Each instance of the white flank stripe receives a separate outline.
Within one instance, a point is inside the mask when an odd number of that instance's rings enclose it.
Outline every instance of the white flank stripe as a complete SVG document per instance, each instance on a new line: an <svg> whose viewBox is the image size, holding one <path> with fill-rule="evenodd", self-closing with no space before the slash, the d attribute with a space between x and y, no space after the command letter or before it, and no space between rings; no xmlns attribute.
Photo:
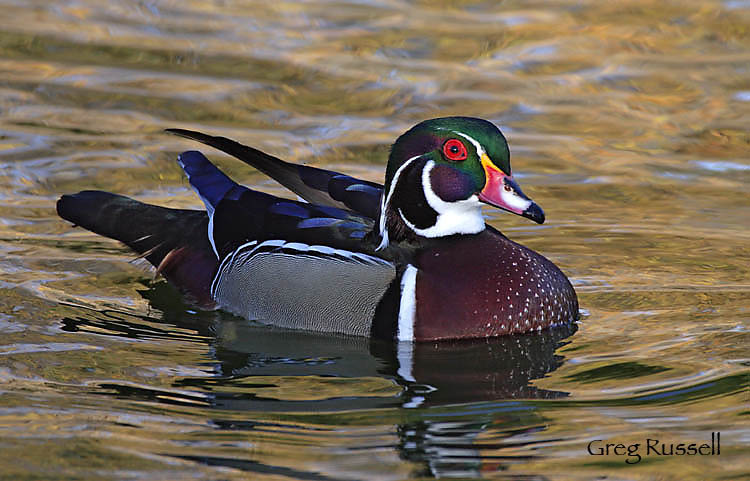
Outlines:
<svg viewBox="0 0 750 481"><path fill-rule="evenodd" d="M399 310L397 339L400 341L414 341L414 324L416 312L416 283L418 270L413 265L409 264L403 274L401 281L401 294Z"/></svg>
<svg viewBox="0 0 750 481"><path fill-rule="evenodd" d="M327 246L321 246L313 245L315 246L310 246L309 250L315 252L317 252L323 254L331 254L335 253L335 249L332 248Z"/></svg>
<svg viewBox="0 0 750 481"><path fill-rule="evenodd" d="M287 241L279 239L274 239L272 240L268 240L264 241L258 245L258 248L266 246L278 247L282 246L287 243Z"/></svg>
<svg viewBox="0 0 750 481"><path fill-rule="evenodd" d="M290 243L286 243L283 247L289 249L293 249L301 251L306 251L310 250L310 246L309 245L297 242L288 242Z"/></svg>
<svg viewBox="0 0 750 481"><path fill-rule="evenodd" d="M238 252L247 247L257 244L257 241L253 240L240 246L234 251L226 256L221 262L217 273L212 282L210 290L211 296L214 297L216 288L218 283L226 267L233 263L236 256Z"/></svg>

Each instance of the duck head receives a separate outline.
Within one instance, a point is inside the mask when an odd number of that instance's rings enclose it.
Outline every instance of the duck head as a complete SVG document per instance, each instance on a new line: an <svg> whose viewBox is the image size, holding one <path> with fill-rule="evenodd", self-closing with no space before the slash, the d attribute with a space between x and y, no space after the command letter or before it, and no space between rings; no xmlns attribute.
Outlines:
<svg viewBox="0 0 750 481"><path fill-rule="evenodd" d="M446 117L422 121L399 137L392 147L386 171L385 188L381 202L379 228L382 239L380 248L387 246L389 242L413 239L420 237L435 238L459 234L472 234L480 232L486 227L480 208L485 203L543 224L545 218L542 209L524 194L512 176L509 150L505 137L495 125L483 119L464 117Z"/></svg>

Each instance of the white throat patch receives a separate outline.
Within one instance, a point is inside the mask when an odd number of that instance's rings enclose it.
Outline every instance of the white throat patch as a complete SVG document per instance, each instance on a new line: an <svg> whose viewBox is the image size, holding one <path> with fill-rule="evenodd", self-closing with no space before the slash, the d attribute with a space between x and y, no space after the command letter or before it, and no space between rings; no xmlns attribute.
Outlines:
<svg viewBox="0 0 750 481"><path fill-rule="evenodd" d="M437 219L434 225L423 229L418 228L406 219L399 208L399 213L402 219L408 227L420 236L432 238L458 234L473 234L485 230L485 223L481 211L481 203L475 194L466 199L454 202L447 202L441 199L432 189L430 179L430 174L436 163L431 160L426 163L422 173L422 184L425 197L431 208L437 212Z"/></svg>
<svg viewBox="0 0 750 481"><path fill-rule="evenodd" d="M432 189L430 181L430 173L435 166L435 161L429 160L422 171L422 184L425 197L431 208L437 212L437 219L434 225L423 229L417 227L405 218L400 208L398 212L405 225L417 234L424 237L433 238L457 234L474 234L483 231L485 227L484 217L481 212L481 203L475 194L466 199L454 202L443 201ZM379 222L381 241L376 250L380 250L388 246L389 240L386 222L386 210L390 204L391 197L397 184L400 175L405 168L422 155L418 155L409 159L401 165L394 175L387 194L381 198L381 210ZM473 138L459 131L451 130L455 134L465 138L474 146L478 157L482 156L485 152L480 143Z"/></svg>

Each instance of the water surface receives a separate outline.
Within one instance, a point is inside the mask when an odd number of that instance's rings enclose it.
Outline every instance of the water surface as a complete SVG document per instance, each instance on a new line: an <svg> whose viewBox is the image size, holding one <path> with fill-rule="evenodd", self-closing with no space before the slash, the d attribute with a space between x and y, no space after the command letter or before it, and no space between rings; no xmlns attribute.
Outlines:
<svg viewBox="0 0 750 481"><path fill-rule="evenodd" d="M750 288L750 156L750 4L743 1L699 2L275 1L10 1L0 7L0 475L4 479L280 479L329 480L449 477L511 479L738 479L747 475L748 331ZM357 339L270 330L223 313L194 311L122 245L73 227L55 216L54 203L60 194L86 189L108 190L170 207L201 207L173 159L196 144L163 133L163 128L182 127L234 138L282 157L381 181L389 145L397 135L422 119L445 115L483 116L501 126L509 140L516 177L548 215L544 226L488 209L488 221L514 239L548 256L569 275L579 294L583 317L578 326L534 335L446 345L394 346ZM704 443L721 431L721 456L647 456L631 465L625 456L591 456L586 447L593 439L616 443ZM204 151L238 181L280 195L282 188L208 147Z"/></svg>

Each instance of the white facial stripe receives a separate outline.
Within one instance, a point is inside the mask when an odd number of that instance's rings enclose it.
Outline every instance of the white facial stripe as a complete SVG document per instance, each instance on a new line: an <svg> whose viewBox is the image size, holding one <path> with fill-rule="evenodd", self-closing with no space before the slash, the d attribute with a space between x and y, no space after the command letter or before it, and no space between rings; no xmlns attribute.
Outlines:
<svg viewBox="0 0 750 481"><path fill-rule="evenodd" d="M481 156L486 153L481 145L478 141L471 137L461 132L456 131L452 131L456 134L466 138L475 148L478 159L479 158L483 157Z"/></svg>
<svg viewBox="0 0 750 481"><path fill-rule="evenodd" d="M422 155L417 155L407 160L395 173L390 185L388 187L388 192L387 196L383 195L381 199L381 209L379 223L379 228L381 236L381 242L375 251L380 250L388 246L389 241L386 226L386 209L389 204L400 175L402 171L416 159Z"/></svg>
<svg viewBox="0 0 750 481"><path fill-rule="evenodd" d="M424 237L433 238L456 234L471 234L480 232L485 229L484 219L481 213L481 204L475 194L466 199L454 202L446 202L439 198L432 189L430 181L430 172L435 165L434 161L428 161L422 173L422 183L425 196L428 203L438 214L437 222L432 226L424 229L418 228L405 217L399 208L398 212L402 219L411 230ZM402 170L422 155L418 155L409 159L396 171L389 187L388 194L381 199L381 215L379 221L379 226L381 237L381 243L375 250L380 250L386 247L389 241L386 226L386 209L389 205L395 187ZM458 131L450 131L469 141L475 148L477 156L481 158L485 151L479 142L470 136Z"/></svg>
<svg viewBox="0 0 750 481"><path fill-rule="evenodd" d="M517 195L514 191L507 191L503 189L501 193L501 197L504 203L511 208L520 210L522 212L526 210L532 203L530 200L526 200ZM480 158L486 153L481 145L477 140L461 132L453 131L454 133L463 137L473 144L477 152L477 156Z"/></svg>
<svg viewBox="0 0 750 481"><path fill-rule="evenodd" d="M402 219L409 228L419 235L430 238L439 237L456 234L471 234L480 232L485 229L484 219L481 213L481 204L475 194L466 199L454 202L445 202L431 189L430 174L435 165L435 161L427 161L422 173L422 184L425 197L431 208L437 212L437 219L434 225L424 229L420 229L407 220L399 208L399 213Z"/></svg>
<svg viewBox="0 0 750 481"><path fill-rule="evenodd" d="M416 288L417 274L418 270L413 265L408 264L401 278L401 293L399 310L397 339L400 341L414 341L414 325L416 314Z"/></svg>
<svg viewBox="0 0 750 481"><path fill-rule="evenodd" d="M520 196L513 191L508 191L502 188L501 194L501 198L504 203L509 207L516 209L522 212L529 208L532 203L532 201L521 198Z"/></svg>

